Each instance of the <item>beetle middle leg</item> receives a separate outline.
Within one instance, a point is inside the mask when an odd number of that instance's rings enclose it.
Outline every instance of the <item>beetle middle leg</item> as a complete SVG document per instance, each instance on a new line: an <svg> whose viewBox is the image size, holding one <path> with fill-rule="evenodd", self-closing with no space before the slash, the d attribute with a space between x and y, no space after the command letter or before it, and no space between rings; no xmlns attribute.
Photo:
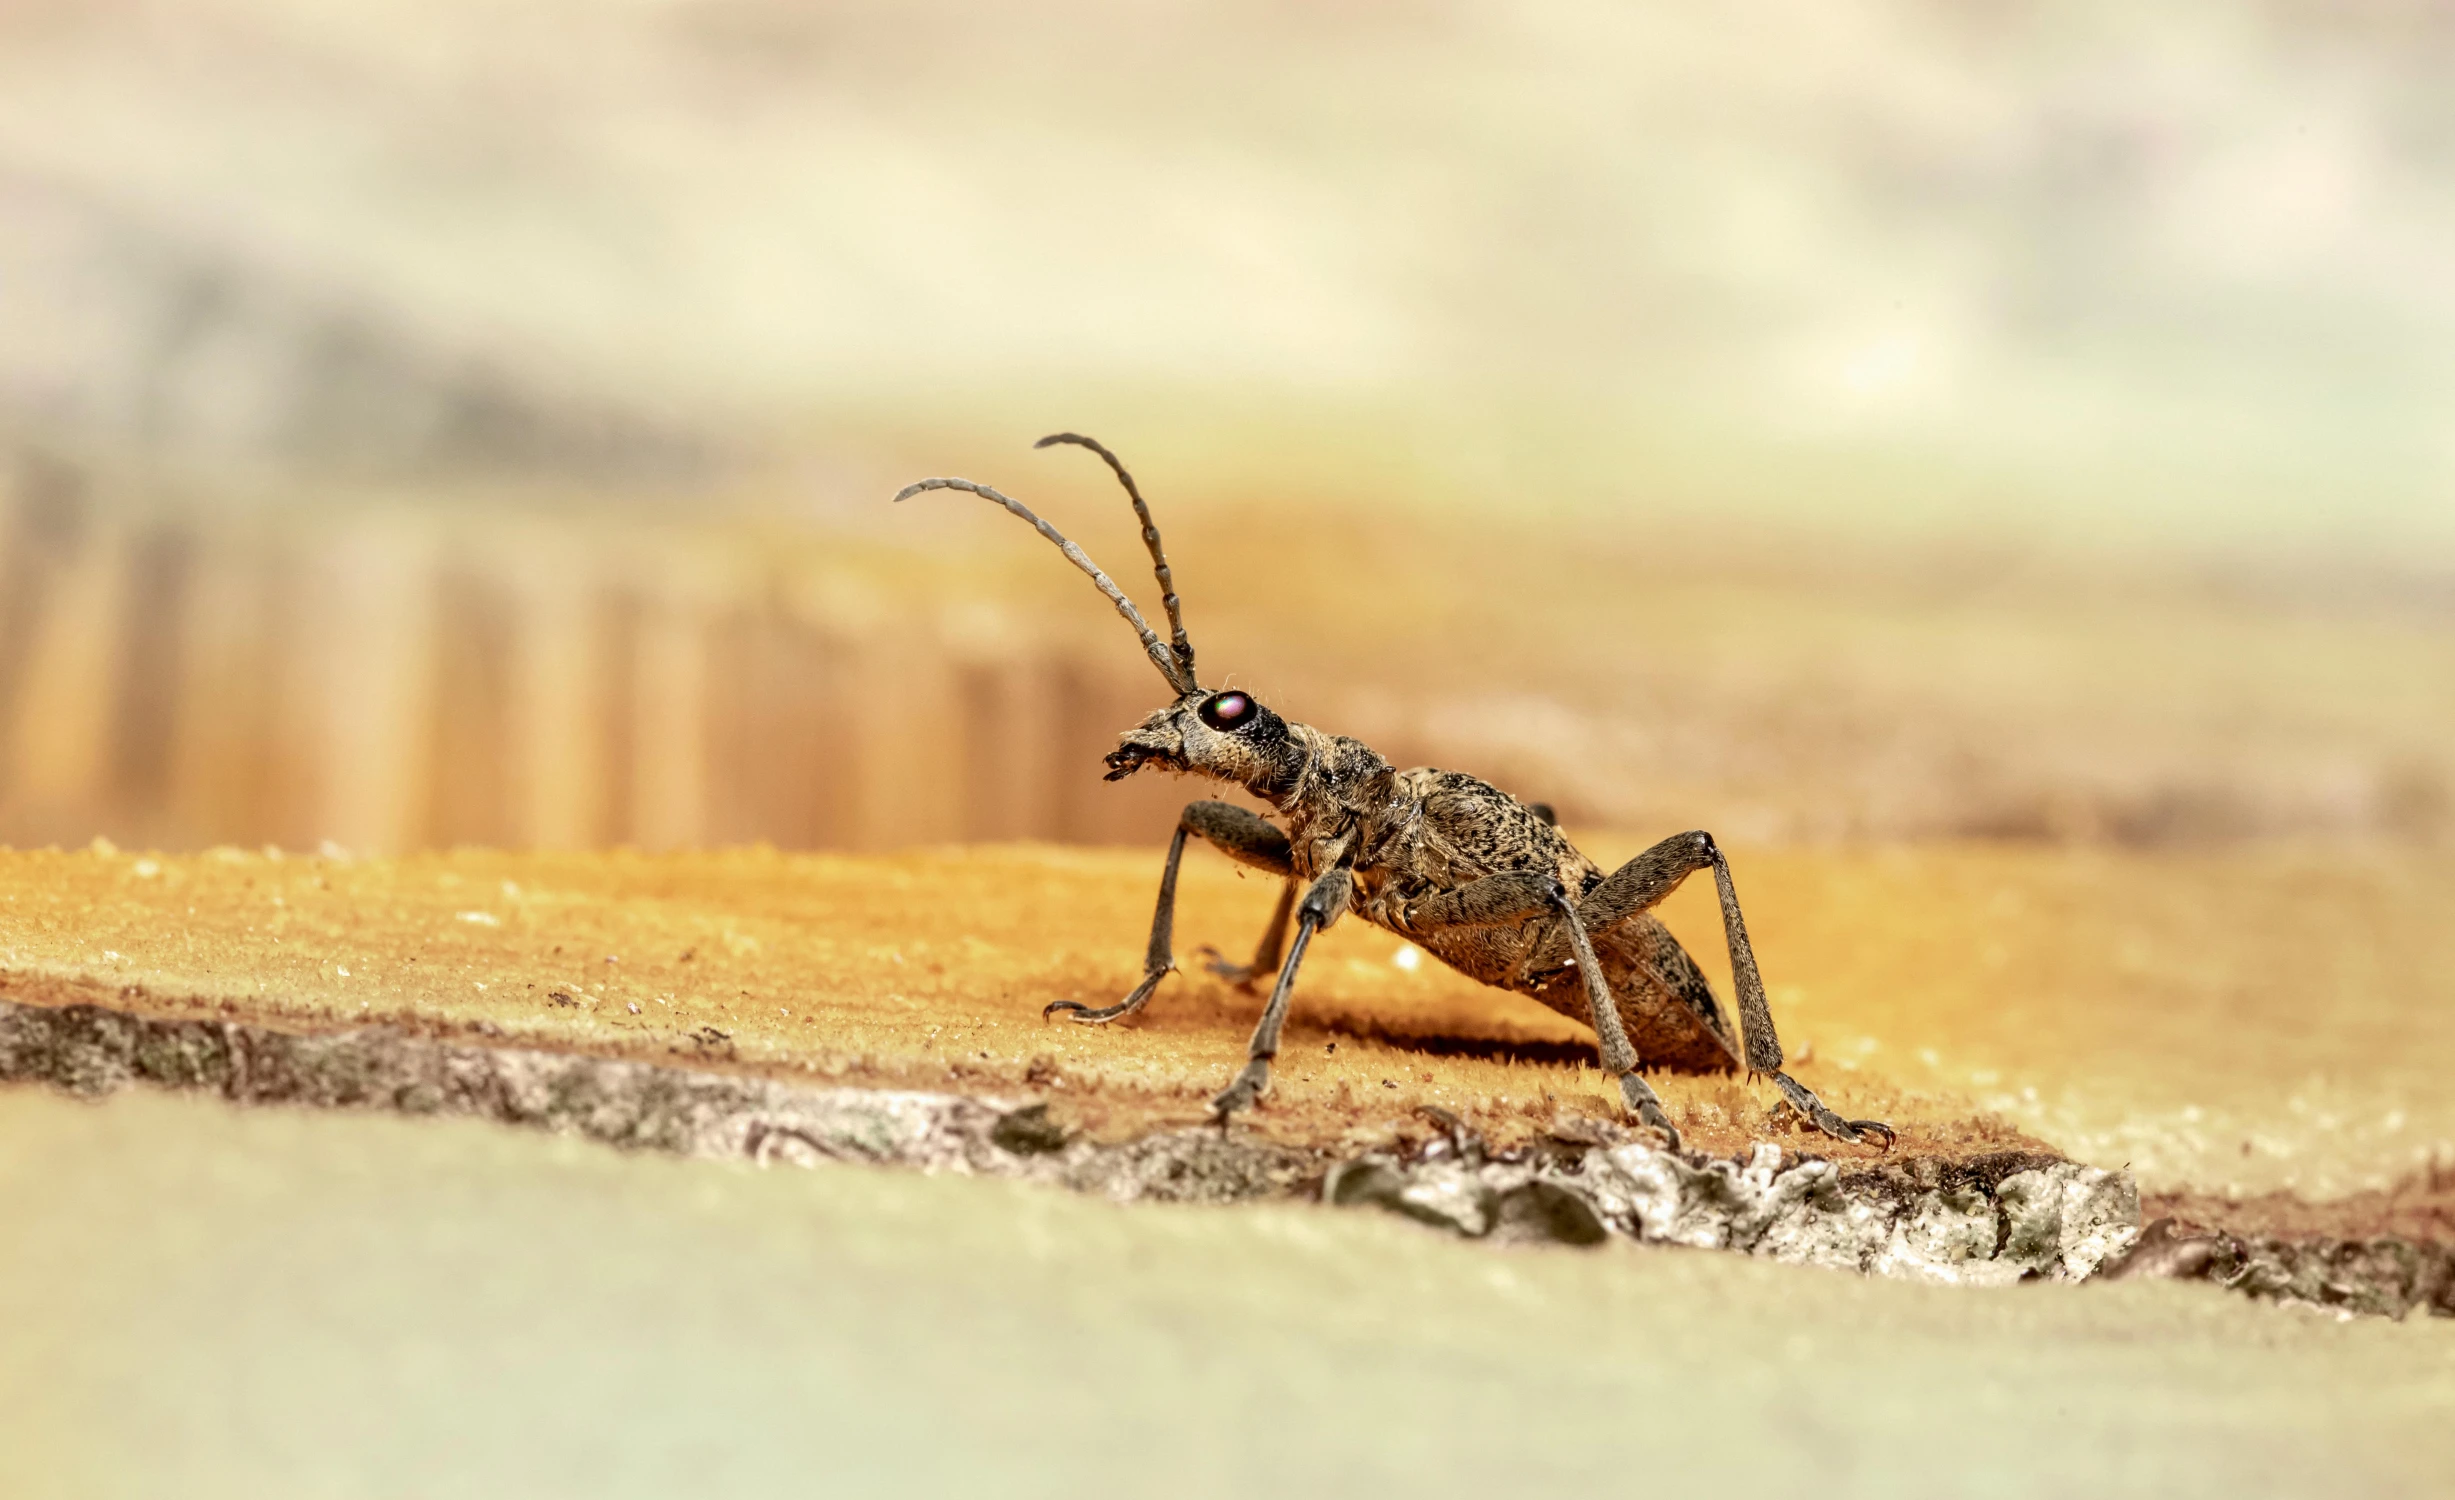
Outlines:
<svg viewBox="0 0 2455 1500"><path fill-rule="evenodd" d="M1073 1000L1054 1001L1044 1008L1043 1017L1066 1011L1073 1022L1097 1025L1129 1016L1144 1006L1166 974L1175 970L1172 941L1178 871L1188 835L1196 833L1242 863L1292 878L1292 858L1287 835L1257 814L1223 801L1197 801L1184 808L1166 857L1141 982L1118 1004L1096 1010ZM1266 938L1265 951L1275 946Z"/></svg>
<svg viewBox="0 0 2455 1500"><path fill-rule="evenodd" d="M1601 1064L1619 1085L1626 1108L1636 1118L1662 1132L1676 1151L1681 1139L1654 1091L1637 1072L1639 1060L1601 962L1593 948L1580 909L1557 878L1546 871L1511 871L1488 876L1409 902L1402 918L1403 929L1418 936L1440 928L1513 926L1548 916L1557 920L1555 941L1564 942L1580 973L1597 1039Z"/></svg>
<svg viewBox="0 0 2455 1500"><path fill-rule="evenodd" d="M1618 1081L1626 1108L1644 1122L1665 1133L1671 1150L1679 1149L1680 1137L1651 1087L1637 1074L1638 1058L1620 1015L1618 1004L1575 904L1555 881L1552 896L1577 963L1597 1036L1602 1067Z"/></svg>
<svg viewBox="0 0 2455 1500"><path fill-rule="evenodd" d="M1293 941L1249 1045L1247 1064L1234 1081L1212 1101L1216 1117L1223 1127L1232 1114L1255 1103L1268 1088L1271 1061L1276 1054L1283 1025L1291 1000L1294 980L1314 932L1333 924L1347 909L1353 889L1351 873L1343 866L1331 869L1313 882L1298 907Z"/></svg>

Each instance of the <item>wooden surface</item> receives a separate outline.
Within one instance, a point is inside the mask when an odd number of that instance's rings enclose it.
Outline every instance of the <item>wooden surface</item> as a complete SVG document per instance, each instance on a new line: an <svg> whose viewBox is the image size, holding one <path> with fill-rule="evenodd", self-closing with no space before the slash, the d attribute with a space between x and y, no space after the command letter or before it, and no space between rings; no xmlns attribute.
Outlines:
<svg viewBox="0 0 2455 1500"><path fill-rule="evenodd" d="M1142 1018L1112 1029L1040 1021L1051 999L1113 1000L1137 973L1158 853L1019 845L862 857L743 851L691 855L470 853L359 861L224 851L179 858L96 851L0 854L0 993L35 1002L93 999L163 1014L227 1014L312 1027L379 1023L818 1079L1049 1098L1063 1119L1106 1135L1196 1120L1239 1061L1259 1000L1197 972L1172 975ZM1743 852L1735 865L1797 1074L1847 1113L1892 1118L1908 1151L1992 1150L2031 1136L2100 1165L2134 1165L2147 1188L2330 1195L2388 1186L2455 1152L2455 1107L2436 1083L2455 1057L2455 1020L2440 1002L2455 948L2439 917L2455 894L2455 866L2419 858L2351 863L2314 854L2182 858L1963 847L1891 852ZM1349 921L1323 937L1306 967L1272 1097L1246 1128L1317 1141L1413 1124L1418 1104L1448 1107L1503 1140L1610 1107L1582 1027L1424 962L1407 969L1397 939ZM1726 1076L1667 1076L1656 1084L1696 1144L1725 1151L1771 1135L1848 1160L1870 1150L1789 1134L1769 1088ZM1209 941L1241 957L1268 913L1273 887L1200 852L1187 860L1178 930L1180 962ZM1666 914L1723 984L1709 888L1678 894Z"/></svg>

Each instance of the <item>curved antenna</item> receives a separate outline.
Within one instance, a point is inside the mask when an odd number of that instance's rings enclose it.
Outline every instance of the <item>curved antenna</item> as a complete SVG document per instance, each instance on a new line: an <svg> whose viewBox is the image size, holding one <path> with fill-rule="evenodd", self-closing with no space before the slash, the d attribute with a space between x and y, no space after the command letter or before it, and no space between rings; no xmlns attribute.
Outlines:
<svg viewBox="0 0 2455 1500"><path fill-rule="evenodd" d="M893 497L897 503L924 491L950 489L972 493L997 503L1031 525L1061 550L1067 558L1088 576L1139 634L1147 654L1180 696L1198 690L1189 668L1181 672L1167 647L1122 591L1072 542L1022 504L988 486L960 478L944 477L921 480L905 487Z"/></svg>
<svg viewBox="0 0 2455 1500"><path fill-rule="evenodd" d="M1058 444L1070 444L1089 449L1105 461L1123 485L1142 524L1143 538L1153 560L1156 576L1163 593L1163 606L1172 629L1174 652L1187 682L1195 681L1194 654L1182 617L1180 603L1152 514L1130 474L1111 450L1091 437L1063 431L1043 438L1033 445L1036 449Z"/></svg>

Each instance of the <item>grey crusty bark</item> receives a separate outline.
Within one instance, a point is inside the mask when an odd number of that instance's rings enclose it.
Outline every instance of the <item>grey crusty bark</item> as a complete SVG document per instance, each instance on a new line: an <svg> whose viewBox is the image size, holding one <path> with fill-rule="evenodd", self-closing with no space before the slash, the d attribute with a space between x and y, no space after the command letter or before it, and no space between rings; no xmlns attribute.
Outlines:
<svg viewBox="0 0 2455 1500"><path fill-rule="evenodd" d="M1591 1243L1613 1238L1721 1248L1918 1279L1993 1283L2035 1274L2076 1280L2129 1241L2138 1208L2130 1178L2036 1155L1944 1168L1921 1162L1843 1176L1832 1163L1761 1146L1746 1162L1652 1149L1633 1135L1585 1121L1596 1135L1489 1157L1462 1129L1415 1150L1392 1149L1351 1159L1194 1126L1109 1145L1071 1137L1038 1105L914 1091L809 1087L753 1076L415 1035L384 1027L302 1034L239 1021L158 1019L95 1004L51 1006L0 1001L0 1082L40 1083L97 1096L134 1083L216 1094L232 1102L466 1116L569 1133L616 1146L773 1163L862 1162L1038 1180L1123 1200L1227 1202L1307 1199L1382 1206L1472 1238Z"/></svg>
<svg viewBox="0 0 2455 1500"><path fill-rule="evenodd" d="M2455 1316L2455 1250L2393 1238L2349 1242L2178 1235L2167 1220L2141 1232L2131 1177L2037 1154L2005 1153L1951 1163L1928 1158L1850 1169L1762 1144L1745 1160L1657 1150L1633 1133L1580 1121L1590 1140L1549 1139L1532 1148L1493 1156L1461 1128L1422 1146L1347 1159L1195 1126L1110 1145L1069 1137L1042 1106L915 1091L804 1087L754 1076L412 1035L383 1027L315 1034L229 1021L155 1019L96 1004L49 1006L0 1001L0 1083L44 1084L95 1097L135 1083L216 1094L232 1102L466 1116L570 1133L615 1146L772 1163L858 1162L1039 1180L1124 1201L1233 1202L1306 1199L1382 1208L1469 1238L1593 1245L1612 1239L1728 1250L1897 1278L1969 1284L2155 1276L2207 1280L2255 1297L2370 1314Z"/></svg>

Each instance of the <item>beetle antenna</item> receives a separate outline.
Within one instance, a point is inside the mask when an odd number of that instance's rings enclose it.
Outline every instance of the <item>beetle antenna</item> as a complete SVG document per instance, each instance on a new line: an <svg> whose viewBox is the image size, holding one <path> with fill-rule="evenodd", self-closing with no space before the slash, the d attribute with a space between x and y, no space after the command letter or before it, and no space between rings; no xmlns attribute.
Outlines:
<svg viewBox="0 0 2455 1500"><path fill-rule="evenodd" d="M1091 437L1063 431L1040 439L1033 447L1043 448L1056 444L1071 444L1091 450L1107 463L1124 487L1141 523L1143 538L1153 560L1157 580L1163 592L1163 606L1172 630L1173 650L1187 682L1195 681L1194 652L1182 618L1180 600L1174 588L1172 576L1152 514L1129 471L1111 450Z"/></svg>
<svg viewBox="0 0 2455 1500"><path fill-rule="evenodd" d="M1149 657L1180 695L1198 690L1189 666L1180 669L1177 660L1124 593L1080 548L1025 506L993 488L961 478L928 478L905 487L893 497L897 503L923 491L950 489L972 493L995 502L1033 526L1093 581L1137 632ZM1183 655L1190 661L1190 648Z"/></svg>

